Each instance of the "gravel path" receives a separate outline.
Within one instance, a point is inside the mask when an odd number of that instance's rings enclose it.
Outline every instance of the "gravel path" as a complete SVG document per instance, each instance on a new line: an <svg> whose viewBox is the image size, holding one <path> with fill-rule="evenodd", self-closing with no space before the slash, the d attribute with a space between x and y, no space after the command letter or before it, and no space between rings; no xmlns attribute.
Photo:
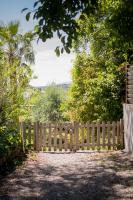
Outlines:
<svg viewBox="0 0 133 200"><path fill-rule="evenodd" d="M14 172L10 174L6 177L0 180L0 200L105 200L103 199L111 200L126 200L133 199L133 156L127 154L122 152L100 152L102 153L94 152L82 152L78 153L39 153L35 156L30 156L23 166L17 168Z"/></svg>

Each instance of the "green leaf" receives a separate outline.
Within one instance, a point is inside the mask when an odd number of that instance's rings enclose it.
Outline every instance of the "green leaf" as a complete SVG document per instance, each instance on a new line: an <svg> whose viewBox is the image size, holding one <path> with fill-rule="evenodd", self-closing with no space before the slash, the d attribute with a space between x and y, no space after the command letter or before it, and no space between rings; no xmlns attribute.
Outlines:
<svg viewBox="0 0 133 200"><path fill-rule="evenodd" d="M22 13L27 10L29 9L27 8L25 8L21 10L21 14Z"/></svg>
<svg viewBox="0 0 133 200"><path fill-rule="evenodd" d="M36 7L39 2L40 1L36 1L34 4L34 9Z"/></svg>
<svg viewBox="0 0 133 200"><path fill-rule="evenodd" d="M34 28L35 33L38 33L39 31L39 26L37 24Z"/></svg>
<svg viewBox="0 0 133 200"><path fill-rule="evenodd" d="M64 48L67 53L69 54L70 53L70 49L69 48L65 46Z"/></svg>
<svg viewBox="0 0 133 200"><path fill-rule="evenodd" d="M26 15L26 20L29 21L30 16L31 12L28 12Z"/></svg>
<svg viewBox="0 0 133 200"><path fill-rule="evenodd" d="M58 57L60 56L60 52L59 47L56 47L55 52Z"/></svg>
<svg viewBox="0 0 133 200"><path fill-rule="evenodd" d="M64 35L61 39L61 41L64 45L65 43L65 37Z"/></svg>
<svg viewBox="0 0 133 200"><path fill-rule="evenodd" d="M64 51L64 48L62 48L61 51L62 55Z"/></svg>

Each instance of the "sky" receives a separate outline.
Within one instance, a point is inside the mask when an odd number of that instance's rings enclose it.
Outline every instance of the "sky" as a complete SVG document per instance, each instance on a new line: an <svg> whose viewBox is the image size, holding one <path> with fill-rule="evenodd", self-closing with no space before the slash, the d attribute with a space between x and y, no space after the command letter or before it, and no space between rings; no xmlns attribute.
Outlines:
<svg viewBox="0 0 133 200"><path fill-rule="evenodd" d="M33 43L35 54L35 64L31 66L34 72L34 74L39 78L32 80L31 80L30 84L34 86L44 86L52 83L53 82L58 83L56 84L63 83L67 83L71 82L71 76L72 60L74 59L74 55L73 53L69 54L64 53L59 57L57 57L54 51L56 47L59 43L58 38L54 37L53 39L49 40L45 43L39 42L39 44L36 42ZM0 0L0 21L4 22L4 24L6 24L11 21L20 21L20 32L25 32L33 29L35 24L36 23L32 20L31 19L28 23L25 19L25 14L20 12L22 9L27 7L31 9L33 8L33 3L34 5L35 0Z"/></svg>

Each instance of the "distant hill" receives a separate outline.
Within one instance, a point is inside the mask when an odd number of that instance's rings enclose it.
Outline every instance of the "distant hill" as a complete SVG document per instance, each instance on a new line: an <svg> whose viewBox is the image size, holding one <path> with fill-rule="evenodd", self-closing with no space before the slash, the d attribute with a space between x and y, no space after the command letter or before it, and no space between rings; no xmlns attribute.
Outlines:
<svg viewBox="0 0 133 200"><path fill-rule="evenodd" d="M70 86L70 83L64 83L60 84L55 84L56 87L62 88L66 90L68 90ZM37 89L41 91L45 90L49 85L45 86L30 86L33 88Z"/></svg>

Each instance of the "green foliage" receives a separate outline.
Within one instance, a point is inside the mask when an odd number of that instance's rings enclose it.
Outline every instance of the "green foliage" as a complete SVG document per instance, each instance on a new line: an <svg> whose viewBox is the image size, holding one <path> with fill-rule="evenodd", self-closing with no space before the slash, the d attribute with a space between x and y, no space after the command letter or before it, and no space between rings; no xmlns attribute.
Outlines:
<svg viewBox="0 0 133 200"><path fill-rule="evenodd" d="M39 36L40 39L44 42L48 39L53 37L54 33L57 33L57 35L61 42L63 46L63 47L60 48L60 51L63 52L63 48L67 53L70 53L71 44L73 39L77 38L77 33L76 29L78 28L78 25L75 19L76 19L79 14L86 13L92 13L96 8L98 0L92 0L88 1L84 0L80 1L73 1L65 0L67 1L53 0L55 1L49 0L51 1L43 0L39 0L35 2L33 10L33 15L32 15L34 20L37 20L38 24L35 27L35 31ZM30 17L31 11L26 14L26 15L26 20L28 21ZM59 47L56 51L57 55L59 55ZM27 7L21 11L27 11Z"/></svg>
<svg viewBox="0 0 133 200"><path fill-rule="evenodd" d="M82 121L84 122L89 121L101 121L103 120L108 121L119 120L122 116L122 105L124 93L124 81L125 73L115 65L111 67L106 67L106 69L103 67L99 67L99 63L90 59L89 55L85 54L86 53L82 53L77 55L74 65L72 73L73 80L68 101L66 104L66 113L71 120Z"/></svg>
<svg viewBox="0 0 133 200"><path fill-rule="evenodd" d="M0 127L0 157L3 157L8 155L14 150L17 148L20 148L20 136L17 131L17 130L13 128L9 128L5 126L1 126L3 127Z"/></svg>
<svg viewBox="0 0 133 200"><path fill-rule="evenodd" d="M109 1L98 1L100 6L98 12L90 15L84 14L77 22L79 27L78 32L78 38L74 41L73 46L77 54L73 69L72 75L73 79L70 95L67 105L66 114L73 120L83 121L85 122L89 120L92 121L98 120L101 121L103 120L110 121L116 120L122 117L122 104L124 101L124 95L125 73L122 67L120 67L132 62L133 52L133 38L132 32L128 31L128 29L132 29L132 20L131 13L133 9L133 6L131 5L131 1L116 0L116 1L111 0Z"/></svg>
<svg viewBox="0 0 133 200"><path fill-rule="evenodd" d="M54 84L50 85L45 89L46 90L40 92L40 91L35 90L34 92L32 89L31 96L29 92L29 105L34 105L33 106L31 106L31 110L29 118L32 118L33 121L57 121L64 120L62 113L61 106L63 101L64 101L66 94L65 90L61 89L63 88L58 87Z"/></svg>
<svg viewBox="0 0 133 200"><path fill-rule="evenodd" d="M56 52L59 56L59 51L63 53L63 49L69 53L72 46L73 39L75 41L80 34L78 33L84 30L78 25L77 19L84 21L84 15L86 15L89 19L94 17L97 22L103 24L106 28L107 32L105 35L105 40L110 37L112 38L112 45L113 47L116 43L119 44L118 47L120 46L127 49L132 49L133 33L133 20L132 16L133 10L133 5L131 0L87 0L71 1L67 0L63 1L57 0L52 1L52 0L46 1L48 0L37 0L34 5L33 11L27 12L26 19L29 20L30 13L34 13L32 14L33 19L38 21L38 23L35 27L35 31L38 35L40 39L45 42L48 39L53 37L54 33L56 33L61 42L63 47L57 47ZM92 23L88 27L96 33L95 35L97 35L99 27ZM126 41L130 41L130 45L126 45ZM27 8L22 10L27 11ZM102 28L100 32L102 33Z"/></svg>
<svg viewBox="0 0 133 200"><path fill-rule="evenodd" d="M0 99L0 124L5 124L5 121L16 121L16 123L21 112L21 106L24 102L24 98L23 94L32 76L32 71L29 65L28 66L28 62L29 64L34 62L34 55L32 46L32 42L34 38L32 33L28 32L24 34L23 35L19 33L19 23L17 22L12 22L7 25L8 26L1 25L0 28L0 90L1 94Z"/></svg>

